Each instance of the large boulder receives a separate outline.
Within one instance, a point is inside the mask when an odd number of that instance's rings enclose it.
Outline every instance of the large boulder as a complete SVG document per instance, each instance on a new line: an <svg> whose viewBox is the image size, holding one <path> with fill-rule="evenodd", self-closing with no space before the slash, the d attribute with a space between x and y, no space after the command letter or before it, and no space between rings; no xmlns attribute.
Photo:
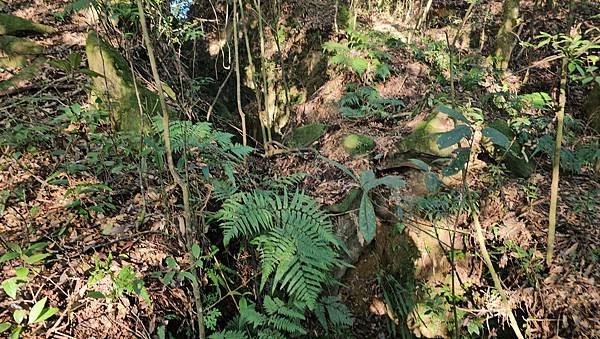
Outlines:
<svg viewBox="0 0 600 339"><path fill-rule="evenodd" d="M0 14L0 35L11 35L20 36L30 34L42 34L51 33L55 31L55 29L49 26L41 24L22 18L13 15L5 14Z"/></svg>
<svg viewBox="0 0 600 339"><path fill-rule="evenodd" d="M118 51L101 38L93 31L89 31L86 43L86 52L90 70L98 74L93 79L92 99L99 107L109 111L116 125L116 129L124 131L138 131L141 121L136 93L136 85L145 116L154 116L160 112L160 105L158 95L150 91L135 79L126 60Z"/></svg>

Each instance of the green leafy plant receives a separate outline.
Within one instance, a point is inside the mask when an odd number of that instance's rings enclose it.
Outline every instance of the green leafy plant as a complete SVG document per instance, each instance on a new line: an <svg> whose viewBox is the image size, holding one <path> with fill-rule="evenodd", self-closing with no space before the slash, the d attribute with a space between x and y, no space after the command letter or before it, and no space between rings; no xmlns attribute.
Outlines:
<svg viewBox="0 0 600 339"><path fill-rule="evenodd" d="M244 146L241 144L233 142L233 135L228 133L214 130L211 124L206 122L194 123L187 121L174 120L170 122L170 127L171 145L174 152L178 154L183 154L184 152L199 153L205 164L203 171L207 179L211 179L211 172L217 170L222 170L229 180L229 184L235 186L234 171L235 167L242 162L245 157L254 151L253 147ZM152 127L157 134L162 135L164 130L159 116L153 120ZM160 153L164 153L161 146L154 149ZM179 166L184 165L180 161Z"/></svg>
<svg viewBox="0 0 600 339"><path fill-rule="evenodd" d="M336 331L352 326L354 321L348 308L341 300L339 296L322 296L314 311L316 317L322 327L328 334L330 330Z"/></svg>
<svg viewBox="0 0 600 339"><path fill-rule="evenodd" d="M543 32L537 36L539 43L534 47L539 48L550 45L556 51L560 51L560 53L568 59L567 67L571 80L579 82L584 85L594 81L600 85L600 76L597 75L599 69L597 65L600 58L597 53L600 48L600 37L595 37L590 40L584 39L578 30L571 34L558 34L554 35L549 33ZM592 27L583 34L588 35L595 31L598 32L598 27Z"/></svg>
<svg viewBox="0 0 600 339"><path fill-rule="evenodd" d="M342 115L347 118L362 118L376 116L374 117L385 118L389 117L405 106L403 100L395 99L381 98L378 92L375 88L368 86L358 86L353 84L348 86L347 92L340 101L340 111Z"/></svg>
<svg viewBox="0 0 600 339"><path fill-rule="evenodd" d="M390 58L386 53L381 50L381 46L373 41L373 37L356 31L348 29L346 32L346 38L340 42L328 41L323 44L323 49L332 54L329 63L340 68L349 70L358 75L365 82L369 82L374 78L386 80L391 74L391 70L389 65L385 61Z"/></svg>
<svg viewBox="0 0 600 339"><path fill-rule="evenodd" d="M266 295L261 309L255 304L242 297L238 304L240 312L228 325L226 330L212 334L210 339L227 338L289 338L306 336L309 332L306 326L306 315L307 305L301 302L286 302L278 298ZM328 334L330 329L337 331L352 325L353 320L346 306L340 301L339 297L331 296L325 296L320 299L314 311L316 318Z"/></svg>
<svg viewBox="0 0 600 339"><path fill-rule="evenodd" d="M388 322L392 335L404 338L407 338L412 336L409 330L406 326L406 319L413 310L417 301L417 291L414 282L402 282L395 278L393 275L382 272L382 274L378 274L377 279L378 283L381 287L386 305L389 305L390 309L394 316L400 320L398 325L392 321Z"/></svg>
<svg viewBox="0 0 600 339"><path fill-rule="evenodd" d="M308 332L301 322L305 320L304 311L305 306L301 303L290 304L278 298L267 295L263 301L264 313L256 309L256 305L250 302L245 298L241 298L238 305L240 312L238 316L232 320L228 330L216 333L210 336L211 339L226 338L248 338L246 330L255 335L250 337L265 338L283 338L294 337L307 334Z"/></svg>
<svg viewBox="0 0 600 339"><path fill-rule="evenodd" d="M37 274L39 270L35 265L42 263L50 254L43 251L48 243L40 242L31 245L23 250L19 245L12 243L7 243L9 250L0 257L0 263L4 263L19 260L23 262L24 266L19 266L15 268L15 276L4 279L1 285L2 289L14 302L12 303L19 306L13 311L13 316L14 324L8 323L0 323L0 333L7 331L12 328L10 338L18 338L23 330L28 326L45 321L57 313L59 309L52 307L46 308L47 297L45 297L35 302L33 306L28 310L20 305L19 293L24 286L30 282L30 277L31 273ZM27 316L27 323L24 322Z"/></svg>
<svg viewBox="0 0 600 339"><path fill-rule="evenodd" d="M269 282L273 293L278 288L286 292L293 300L305 303L309 309L314 309L324 284L330 280L328 273L333 267L346 265L338 258L342 243L334 236L333 227L326 214L322 212L319 205L311 198L300 192L289 194L286 189L282 196L269 191L257 191L234 194L224 202L216 217L223 232L223 245L228 245L231 240L241 237L249 238L251 243L258 248L261 258L261 278L260 287L262 291Z"/></svg>
<svg viewBox="0 0 600 339"><path fill-rule="evenodd" d="M105 261L95 258L95 266L93 271L91 272L87 282L88 286L92 287L107 276L109 278L112 284L112 288L110 294L106 295L97 291L92 291L88 292L88 296L98 298L106 298L113 299L121 297L124 294L132 294L137 295L143 299L147 305L152 305L149 295L144 285L144 281L137 277L136 273L131 266L124 266L117 272L110 269L113 258L111 253Z"/></svg>
<svg viewBox="0 0 600 339"><path fill-rule="evenodd" d="M46 307L47 297L43 297L43 298L35 302L33 306L28 310L21 308L14 309L12 316L13 316L14 324L8 323L9 322L0 323L0 333L7 331L12 327L13 329L9 337L11 339L15 339L19 338L22 331L28 326L43 322L55 315L59 310L58 308L50 307ZM27 318L27 323L24 322Z"/></svg>
<svg viewBox="0 0 600 339"><path fill-rule="evenodd" d="M573 173L581 173L583 167L588 166L594 166L600 158L600 148L597 141L593 141L593 142L577 145L572 149L561 148L560 153L560 165L563 170ZM532 156L542 154L551 157L554 151L555 143L554 136L551 134L546 134L539 138Z"/></svg>
<svg viewBox="0 0 600 339"><path fill-rule="evenodd" d="M374 238L376 234L376 218L374 206L371 198L369 192L375 188L381 186L385 186L389 188L402 188L405 184L404 180L398 176L385 176L381 178L377 178L372 170L366 170L361 173L360 176L356 176L349 168L336 161L321 156L320 158L333 165L349 176L359 185L360 189L359 222L359 231L365 243L370 243Z"/></svg>
<svg viewBox="0 0 600 339"><path fill-rule="evenodd" d="M76 210L80 215L89 216L91 211L98 213L106 213L104 212L115 210L116 206L113 204L111 195L112 189L107 185L100 183L81 183L72 188L67 189L65 193L65 197L71 197L73 200L64 207Z"/></svg>

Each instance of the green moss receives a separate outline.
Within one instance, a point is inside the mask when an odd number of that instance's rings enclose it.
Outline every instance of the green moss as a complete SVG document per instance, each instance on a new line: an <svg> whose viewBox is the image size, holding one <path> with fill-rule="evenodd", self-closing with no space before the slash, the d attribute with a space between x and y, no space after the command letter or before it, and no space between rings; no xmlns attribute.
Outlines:
<svg viewBox="0 0 600 339"><path fill-rule="evenodd" d="M343 138L342 142L342 146L348 154L353 156L365 154L371 150L375 147L375 143L373 139L367 136L355 134L350 134Z"/></svg>
<svg viewBox="0 0 600 339"><path fill-rule="evenodd" d="M0 50L4 52L9 55L32 55L39 54L43 52L43 47L30 40L7 35L2 35L0 38Z"/></svg>
<svg viewBox="0 0 600 339"><path fill-rule="evenodd" d="M0 67L5 68L11 69L23 67L27 65L27 57L26 57L22 55L12 55L14 56L0 57Z"/></svg>
<svg viewBox="0 0 600 339"><path fill-rule="evenodd" d="M293 130L290 136L286 142L287 145L291 147L307 147L315 142L324 135L327 129L327 125L319 123L312 123L300 127Z"/></svg>
<svg viewBox="0 0 600 339"><path fill-rule="evenodd" d="M96 32L92 31L88 34L86 45L86 52L90 70L101 75L93 79L94 87L92 93L93 97L100 99L99 106L110 111L116 124L116 129L127 131L138 131L140 123L140 114L134 84L134 78L127 62L113 47L99 37ZM138 82L137 86L143 110L146 116L152 116L160 113L159 97Z"/></svg>
<svg viewBox="0 0 600 339"><path fill-rule="evenodd" d="M15 16L7 14L0 14L0 35L23 35L29 33L33 33L42 34L51 33L55 31L55 29L49 26L32 22L32 21Z"/></svg>
<svg viewBox="0 0 600 339"><path fill-rule="evenodd" d="M351 210L358 209L362 193L362 190L358 188L351 189L343 200L336 204L329 206L328 210L332 213L345 213Z"/></svg>
<svg viewBox="0 0 600 339"><path fill-rule="evenodd" d="M396 145L400 152L417 152L442 157L447 157L451 155L453 151L453 147L449 147L441 150L437 144L438 133L446 132L453 129L453 125L449 125L449 121L446 115L442 113L436 113L438 114L433 114L427 119L419 124L412 133Z"/></svg>

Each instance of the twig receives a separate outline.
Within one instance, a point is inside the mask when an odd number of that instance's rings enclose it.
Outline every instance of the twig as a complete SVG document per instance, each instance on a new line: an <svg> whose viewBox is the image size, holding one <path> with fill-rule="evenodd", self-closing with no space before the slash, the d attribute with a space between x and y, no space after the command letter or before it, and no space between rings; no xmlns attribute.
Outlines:
<svg viewBox="0 0 600 339"><path fill-rule="evenodd" d="M89 251L90 250L95 250L99 248L105 247L122 241L128 240L139 237L139 236L147 234L160 234L163 232L151 230L146 230L148 231L143 231L133 234L117 238L107 242L98 243L97 241L89 243L84 246L83 251L84 253Z"/></svg>
<svg viewBox="0 0 600 339"><path fill-rule="evenodd" d="M241 98L241 82L240 65L239 48L238 19L238 5L237 1L233 1L233 30L234 56L236 79L236 101L238 113L241 121L242 137L243 146L247 146L247 137L246 120L246 116L242 109Z"/></svg>
<svg viewBox="0 0 600 339"><path fill-rule="evenodd" d="M513 314L506 293L502 287L501 282L496 272L485 244L485 239L479 219L479 215L473 211L472 216L476 232L476 236L481 254L493 280L495 287L501 297L502 302L508 314L510 325L518 339L524 339L523 335ZM471 207L474 211L474 205L471 201Z"/></svg>
<svg viewBox="0 0 600 339"><path fill-rule="evenodd" d="M207 112L206 119L208 121L210 120L211 114L217 101L220 96L220 95L232 73L232 69L230 69L226 77L220 86L209 108Z"/></svg>

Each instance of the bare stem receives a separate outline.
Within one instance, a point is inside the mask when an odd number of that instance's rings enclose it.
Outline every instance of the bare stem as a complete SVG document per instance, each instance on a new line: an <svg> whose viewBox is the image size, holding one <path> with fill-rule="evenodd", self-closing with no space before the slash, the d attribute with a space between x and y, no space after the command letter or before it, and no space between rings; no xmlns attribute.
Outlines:
<svg viewBox="0 0 600 339"><path fill-rule="evenodd" d="M562 62L559 101L559 109L556 115L557 123L556 138L553 159L552 176L550 200L549 220L547 245L546 262L547 266L551 266L555 244L556 221L557 215L557 209L559 182L561 145L563 137L564 116L566 101L567 71L568 59L565 55Z"/></svg>
<svg viewBox="0 0 600 339"><path fill-rule="evenodd" d="M194 228L192 221L189 187L188 183L184 181L177 171L173 160L170 136L169 112L165 101L161 82L151 41L149 35L145 18L144 11L143 0L136 0L143 37L147 50L154 80L158 93L162 115L163 135L168 168L172 176L175 183L181 188L183 197L184 209L184 216L186 227L188 233L186 236L188 246L191 246L194 232ZM192 287L195 300L198 322L199 338L204 339L205 337L203 314L199 285L196 278L192 283Z"/></svg>

